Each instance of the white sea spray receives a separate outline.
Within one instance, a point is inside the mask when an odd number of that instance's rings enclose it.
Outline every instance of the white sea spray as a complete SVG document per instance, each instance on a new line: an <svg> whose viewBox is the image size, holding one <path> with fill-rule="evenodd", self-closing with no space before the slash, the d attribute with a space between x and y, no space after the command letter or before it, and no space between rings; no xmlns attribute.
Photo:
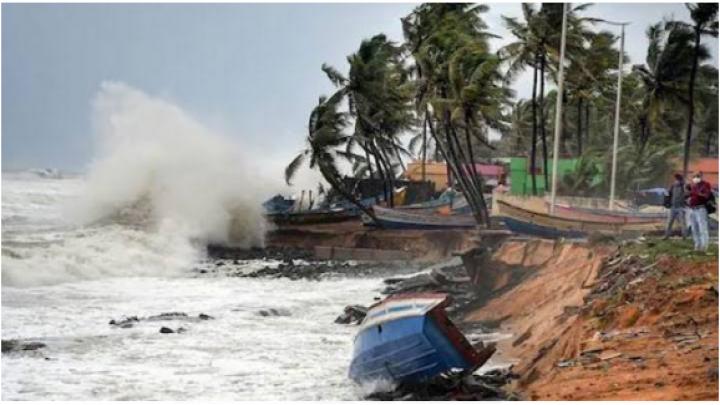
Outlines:
<svg viewBox="0 0 720 405"><path fill-rule="evenodd" d="M175 104L146 94L122 83L107 82L102 84L93 104L93 120L96 131L96 156L86 175L69 177L44 175L48 170L3 175L3 284L11 286L30 286L109 277L166 276L186 274L203 254L207 243L221 243L245 247L263 246L267 225L262 213L261 203L278 185L258 174L263 159L245 157L241 145L205 127Z"/></svg>

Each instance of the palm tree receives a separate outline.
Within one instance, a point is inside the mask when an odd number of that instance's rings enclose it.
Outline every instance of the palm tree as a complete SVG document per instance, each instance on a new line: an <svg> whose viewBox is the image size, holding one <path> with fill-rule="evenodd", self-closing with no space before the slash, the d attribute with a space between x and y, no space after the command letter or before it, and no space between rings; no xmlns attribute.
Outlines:
<svg viewBox="0 0 720 405"><path fill-rule="evenodd" d="M526 146L531 136L532 123L531 114L531 101L527 100L519 100L512 106L510 117L510 126L503 131L500 146L501 155L512 156L516 156L527 153Z"/></svg>
<svg viewBox="0 0 720 405"><path fill-rule="evenodd" d="M696 90L699 107L697 123L697 134L705 134L702 150L697 150L705 156L713 156L713 147L717 147L718 131L718 71L715 67L708 65L704 65L700 67L698 74L698 85ZM715 155L717 153L715 148Z"/></svg>
<svg viewBox="0 0 720 405"><path fill-rule="evenodd" d="M487 210L482 193L482 181L474 169L472 152L467 146L463 147L458 136L458 122L452 118L452 111L457 102L458 93L453 90L450 78L451 61L459 50L473 46L487 48L487 38L491 35L484 31L486 26L478 14L487 10L487 6L481 5L437 3L418 6L403 22L409 49L415 61L415 67L419 78L416 88L416 104L419 115L425 115L425 122L437 148L445 159L449 169L467 200L478 222L487 224ZM462 52L469 53L469 48Z"/></svg>
<svg viewBox="0 0 720 405"><path fill-rule="evenodd" d="M522 3L523 16L525 23L520 22L515 18L501 16L506 26L518 40L505 46L499 51L499 55L509 63L507 74L508 81L512 80L527 67L533 67L533 79L531 105L532 117L532 135L530 143L530 165L532 193L537 195L536 172L536 156L538 119L537 114L537 84L539 63L540 35L540 17L531 3Z"/></svg>
<svg viewBox="0 0 720 405"><path fill-rule="evenodd" d="M488 128L500 131L506 130L506 118L503 113L503 108L507 106L512 93L503 83L503 78L499 70L501 63L500 58L488 52L485 43L472 42L454 52L449 63L450 100L447 100L451 122L464 129L468 163L471 171L471 179L481 195L484 188L484 183L475 166L474 140L491 149L495 149L486 138ZM487 214L484 198L479 199L485 216ZM489 223L489 217L484 217L485 223Z"/></svg>
<svg viewBox="0 0 720 405"><path fill-rule="evenodd" d="M561 30L564 6L562 3L543 3L538 14L537 25L538 36L540 41L538 50L540 85L539 103L540 109L540 136L542 144L544 183L549 185L548 156L546 125L546 116L545 83L546 73L552 73L551 79L555 79L559 64L561 37ZM594 33L585 27L586 23L595 23L598 19L587 17L580 17L578 13L584 11L593 4L584 2L567 10L566 54L572 65L585 58L586 50L585 44ZM567 110L563 109L562 119L564 123ZM564 103L567 96L567 88L562 96ZM567 129L567 125L563 125L563 135ZM562 136L564 141L568 137Z"/></svg>
<svg viewBox="0 0 720 405"><path fill-rule="evenodd" d="M344 151L340 148L348 142L349 137L342 132L347 125L347 114L339 111L339 105L342 99L342 92L338 92L328 99L324 96L320 97L318 104L312 111L309 118L307 142L307 148L298 154L285 169L285 179L288 186L304 161L309 159L309 168L318 169L327 183L342 196L355 205L366 214L375 219L374 213L359 202L357 198L349 191L345 189L337 163L337 158L344 156Z"/></svg>
<svg viewBox="0 0 720 405"><path fill-rule="evenodd" d="M687 103L688 111L686 136L684 141L683 156L683 174L687 176L690 154L695 108L694 92L695 90L695 83L699 62L703 57L707 55L707 50L701 46L701 42L702 36L707 36L718 37L718 23L717 19L718 11L718 3L687 3L686 6L690 12L691 17L693 24L674 22L670 23L681 25L693 31L694 36L694 40L692 64L688 85L688 96Z"/></svg>
<svg viewBox="0 0 720 405"><path fill-rule="evenodd" d="M566 70L565 78L568 97L576 106L574 131L576 135L577 155L582 156L584 143L589 142L590 116L590 105L613 89L613 81L609 72L616 67L618 55L617 50L613 49L612 45L615 40L614 34L605 31L589 34L587 46L576 54Z"/></svg>
<svg viewBox="0 0 720 405"><path fill-rule="evenodd" d="M347 153L352 153L353 148L359 146L365 154L364 164L372 172L371 156L374 160L376 170L383 181L386 200L394 205L392 192L388 193L388 184L393 190L397 164L403 166L401 154L409 155L398 139L399 134L411 128L414 123L411 100L412 87L401 57L401 49L391 42L384 35L380 34L362 42L358 51L347 58L350 68L347 78L329 65L323 65L322 69L347 99L350 114L355 120L354 133L347 145Z"/></svg>
<svg viewBox="0 0 720 405"><path fill-rule="evenodd" d="M692 44L694 33L686 27L679 24L668 24L658 23L649 27L646 33L649 40L648 50L645 65L634 65L633 70L640 78L642 93L642 107L639 119L641 121L640 148L645 146L655 128L660 125L664 112L669 108L679 108L689 102L685 95L684 82L691 74L695 55L702 61L709 57L707 50L704 46L700 45L697 49L693 49Z"/></svg>

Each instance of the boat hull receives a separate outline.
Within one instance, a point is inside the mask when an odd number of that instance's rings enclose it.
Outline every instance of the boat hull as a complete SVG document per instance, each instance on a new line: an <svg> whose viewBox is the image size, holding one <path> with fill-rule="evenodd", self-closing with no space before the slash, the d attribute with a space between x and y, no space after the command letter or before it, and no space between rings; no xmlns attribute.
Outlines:
<svg viewBox="0 0 720 405"><path fill-rule="evenodd" d="M530 235L551 239L564 238L570 239L587 237L586 232L576 231L565 231L554 228L531 223L526 221L517 220L510 217L501 217L507 229L514 233Z"/></svg>
<svg viewBox="0 0 720 405"><path fill-rule="evenodd" d="M472 347L447 317L443 308L444 304L437 304L426 310L412 303L418 301L411 298L394 300L393 305L380 313L369 311L364 326L355 338L354 353L349 372L350 378L359 383L379 380L397 383L406 382L420 382L451 369L473 370L484 362L489 355L485 357Z"/></svg>
<svg viewBox="0 0 720 405"><path fill-rule="evenodd" d="M343 210L341 211L313 212L297 213L283 213L266 215L266 218L277 225L305 225L329 223L334 223L357 219L360 215L360 213Z"/></svg>
<svg viewBox="0 0 720 405"><path fill-rule="evenodd" d="M555 213L557 216L572 219L613 223L622 224L632 224L653 223L665 221L666 213L654 213L650 214L609 211L599 209L583 208L577 208L561 205L555 205Z"/></svg>
<svg viewBox="0 0 720 405"><path fill-rule="evenodd" d="M664 230L664 221L659 219L655 221L646 223L615 223L604 221L597 221L568 218L526 210L509 204L503 201L497 201L499 216L504 218L506 225L511 231L545 237L584 237L591 233L596 233L616 235L625 234L637 234L658 232Z"/></svg>
<svg viewBox="0 0 720 405"><path fill-rule="evenodd" d="M467 228L473 228L477 226L475 218L470 215L443 215L431 214L399 210L375 206L373 210L380 226L387 229L444 229Z"/></svg>

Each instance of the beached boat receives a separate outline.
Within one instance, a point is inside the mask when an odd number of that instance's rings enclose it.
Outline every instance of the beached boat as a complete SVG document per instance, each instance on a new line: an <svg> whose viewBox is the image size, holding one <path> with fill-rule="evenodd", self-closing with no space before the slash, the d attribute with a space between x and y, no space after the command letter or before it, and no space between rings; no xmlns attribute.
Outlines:
<svg viewBox="0 0 720 405"><path fill-rule="evenodd" d="M551 238L565 237L570 238L585 237L591 233L611 234L615 235L624 234L638 234L662 231L664 227L664 221L659 219L652 222L630 223L616 223L605 221L599 221L569 218L532 211L517 207L501 200L497 202L498 216L502 218L507 228L513 232Z"/></svg>
<svg viewBox="0 0 720 405"><path fill-rule="evenodd" d="M379 223L383 228L392 229L437 229L460 228L473 228L478 224L472 215L461 214L451 215L440 215L432 213L393 209L377 206L373 206L373 211ZM365 225L371 225L373 221L369 218L363 218Z"/></svg>
<svg viewBox="0 0 720 405"><path fill-rule="evenodd" d="M278 225L304 225L341 222L356 219L360 216L358 212L342 209L335 210L319 210L300 212L290 212L271 214L267 214L265 218Z"/></svg>
<svg viewBox="0 0 720 405"><path fill-rule="evenodd" d="M588 208L574 207L562 204L555 204L555 215L566 218L593 221L625 224L638 223L651 223L666 220L667 214L662 212L656 213L649 213L605 210L597 208ZM548 210L551 203L547 203Z"/></svg>
<svg viewBox="0 0 720 405"><path fill-rule="evenodd" d="M279 194L263 202L262 206L267 214L276 214L289 212L292 208L295 202L295 199L286 198Z"/></svg>
<svg viewBox="0 0 720 405"><path fill-rule="evenodd" d="M472 347L455 325L448 318L443 308L449 303L446 294L429 293L396 294L376 304L370 308L355 338L353 358L350 366L349 377L358 383L381 380L392 382L419 382L453 369L460 369L471 372L484 363L494 353L494 347L485 347L479 351Z"/></svg>

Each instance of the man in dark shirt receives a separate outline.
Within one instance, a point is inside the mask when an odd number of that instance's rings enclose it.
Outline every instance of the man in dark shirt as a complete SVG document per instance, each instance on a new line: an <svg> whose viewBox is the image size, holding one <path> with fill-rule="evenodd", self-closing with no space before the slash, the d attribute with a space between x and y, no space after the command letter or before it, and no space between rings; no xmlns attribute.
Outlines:
<svg viewBox="0 0 720 405"><path fill-rule="evenodd" d="M702 172L697 172L693 178L688 200L688 204L690 212L690 219L695 250L704 251L707 249L709 243L708 216L706 208L706 204L711 197L712 192L710 184L702 179Z"/></svg>
<svg viewBox="0 0 720 405"><path fill-rule="evenodd" d="M687 234L687 228L685 218L686 205L685 202L685 185L683 175L678 173L674 175L675 180L668 190L670 204L668 214L668 221L665 233L665 239L669 238L671 234L673 225L676 219L680 223L683 240Z"/></svg>

